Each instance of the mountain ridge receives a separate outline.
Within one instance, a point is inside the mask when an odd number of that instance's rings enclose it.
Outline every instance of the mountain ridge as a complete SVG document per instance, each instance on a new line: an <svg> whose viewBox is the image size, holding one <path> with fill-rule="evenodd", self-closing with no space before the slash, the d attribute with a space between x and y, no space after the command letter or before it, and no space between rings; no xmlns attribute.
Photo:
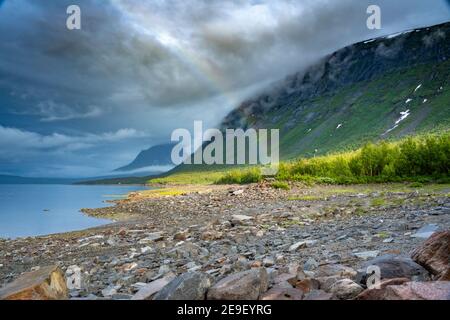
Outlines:
<svg viewBox="0 0 450 320"><path fill-rule="evenodd" d="M450 45L448 39L450 32L450 22L438 25L410 30L374 39L359 42L341 49L325 57L319 62L302 72L294 73L261 94L245 101L222 121L221 128L280 128L280 150L284 159L321 154L342 149L360 147L364 142L385 139L393 139L443 126L448 127L450 115L450 107L446 102L450 101L450 80L449 71Z"/></svg>

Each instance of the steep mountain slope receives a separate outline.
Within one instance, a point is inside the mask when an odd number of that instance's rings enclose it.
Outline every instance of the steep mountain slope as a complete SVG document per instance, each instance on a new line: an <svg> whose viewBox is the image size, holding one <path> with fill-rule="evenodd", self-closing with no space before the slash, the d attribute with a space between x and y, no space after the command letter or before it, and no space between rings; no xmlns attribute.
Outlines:
<svg viewBox="0 0 450 320"><path fill-rule="evenodd" d="M248 100L227 116L222 125L223 128L280 128L280 150L282 158L287 159L299 156L308 156L357 147L367 141L398 138L408 134L450 128L450 23L404 32L381 38L369 40L346 47L332 54L304 72L292 75L257 97Z"/></svg>
<svg viewBox="0 0 450 320"><path fill-rule="evenodd" d="M140 152L133 162L123 167L117 169L114 171L120 171L124 172L131 171L147 167L154 166L161 166L172 165L171 157L171 153L173 146L172 144L165 144L161 145L154 146L146 150Z"/></svg>

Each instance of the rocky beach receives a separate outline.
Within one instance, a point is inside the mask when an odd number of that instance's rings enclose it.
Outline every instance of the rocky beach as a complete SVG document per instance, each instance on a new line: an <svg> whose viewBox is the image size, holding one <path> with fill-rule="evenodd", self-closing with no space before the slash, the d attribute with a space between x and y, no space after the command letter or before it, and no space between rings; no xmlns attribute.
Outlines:
<svg viewBox="0 0 450 320"><path fill-rule="evenodd" d="M131 193L128 199L117 201L107 208L82 210L87 215L118 220L110 225L76 232L39 237L0 240L0 298L7 299L31 288L20 283L31 279L36 283L47 277L65 287L57 298L82 299L148 300L153 299L213 299L313 300L350 299L450 299L450 202L448 185L415 186L410 184L339 186L307 186L292 183L289 190L274 189L269 182L244 186L183 186ZM375 265L381 269L381 286L376 289L367 289L368 279L367 267ZM55 298L41 293L36 298Z"/></svg>

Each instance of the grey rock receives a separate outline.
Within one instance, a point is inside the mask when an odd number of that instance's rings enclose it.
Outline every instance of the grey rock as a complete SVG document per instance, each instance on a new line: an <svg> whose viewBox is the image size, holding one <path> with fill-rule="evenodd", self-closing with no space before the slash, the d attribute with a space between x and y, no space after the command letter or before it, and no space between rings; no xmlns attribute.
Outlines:
<svg viewBox="0 0 450 320"><path fill-rule="evenodd" d="M305 263L303 267L303 270L306 271L314 271L317 267L318 269L319 264L315 259L311 258L309 258Z"/></svg>
<svg viewBox="0 0 450 320"><path fill-rule="evenodd" d="M173 280L157 293L154 300L204 300L207 290L211 287L212 283L212 278L208 274L197 272L188 272L178 277Z"/></svg>
<svg viewBox="0 0 450 320"><path fill-rule="evenodd" d="M141 286L140 287L139 291L130 299L133 300L149 300L157 293L172 281L175 278L170 276L171 277L167 277L156 280L148 284Z"/></svg>
<svg viewBox="0 0 450 320"><path fill-rule="evenodd" d="M419 229L416 233L411 235L411 237L416 238L424 239L428 239L433 233L437 231L439 227L435 224L429 224Z"/></svg>
<svg viewBox="0 0 450 320"><path fill-rule="evenodd" d="M263 267L258 269L253 269L234 274L223 279L210 288L207 295L208 300L257 300L268 288L268 276L267 272Z"/></svg>
<svg viewBox="0 0 450 320"><path fill-rule="evenodd" d="M375 250L373 251L367 251L354 253L355 256L361 259L366 259L373 258L377 257L380 253L380 251L379 250Z"/></svg>
<svg viewBox="0 0 450 320"><path fill-rule="evenodd" d="M406 278L416 281L425 281L430 279L428 271L418 264L409 258L391 255L385 255L374 259L370 260L364 263L358 271L357 279L356 281L361 284L366 285L367 278L368 276L366 271L369 266L379 266L381 273L381 280L385 279Z"/></svg>

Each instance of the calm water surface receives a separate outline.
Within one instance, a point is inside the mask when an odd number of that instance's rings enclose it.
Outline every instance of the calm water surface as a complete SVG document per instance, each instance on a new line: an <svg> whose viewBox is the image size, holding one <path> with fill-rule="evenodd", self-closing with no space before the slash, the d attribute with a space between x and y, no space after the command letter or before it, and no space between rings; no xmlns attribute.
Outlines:
<svg viewBox="0 0 450 320"><path fill-rule="evenodd" d="M12 238L42 235L80 230L105 224L112 222L109 220L92 218L80 213L81 208L97 208L111 206L105 200L118 199L130 192L145 189L145 187L133 186L85 186L63 185L0 185L0 238Z"/></svg>

